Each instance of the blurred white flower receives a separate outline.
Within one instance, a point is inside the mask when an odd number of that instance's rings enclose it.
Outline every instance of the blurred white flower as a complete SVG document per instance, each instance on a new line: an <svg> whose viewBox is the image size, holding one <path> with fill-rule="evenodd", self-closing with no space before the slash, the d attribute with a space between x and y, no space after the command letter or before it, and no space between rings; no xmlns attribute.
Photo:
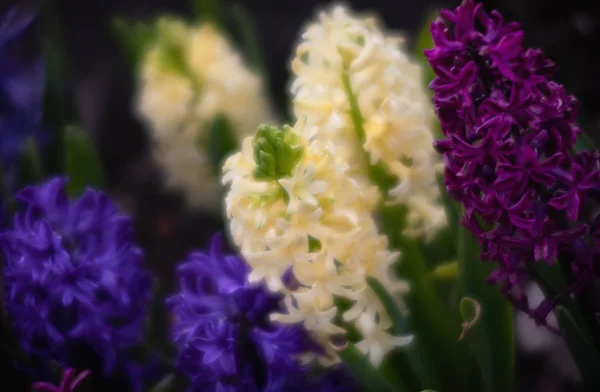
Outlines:
<svg viewBox="0 0 600 392"><path fill-rule="evenodd" d="M155 158L164 169L168 185L182 191L187 201L196 207L208 210L219 210L220 186L216 173L220 170L214 166L207 149L207 140L210 126L219 115L224 115L234 131L233 137L240 141L246 136L251 135L260 123L274 121L262 87L262 80L246 66L240 55L212 25L188 26L178 20L164 18L157 22L158 39L144 57L140 72L137 111L150 130L154 144Z"/></svg>

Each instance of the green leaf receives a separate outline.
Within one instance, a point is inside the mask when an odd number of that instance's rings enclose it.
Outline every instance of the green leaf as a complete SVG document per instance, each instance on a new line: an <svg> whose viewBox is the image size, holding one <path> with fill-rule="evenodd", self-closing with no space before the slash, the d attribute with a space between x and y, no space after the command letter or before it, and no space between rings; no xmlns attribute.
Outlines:
<svg viewBox="0 0 600 392"><path fill-rule="evenodd" d="M409 323L410 329L415 335L415 344L422 360L412 365L414 369L426 369L427 377L421 380L423 386L439 389L452 389L461 390L468 382L468 369L472 367L470 353L456 340L460 332L458 315L449 313L430 277L427 262L423 255L422 244L401 234L406 224L407 211L405 206L390 206L382 203L378 212L381 219L383 232L389 237L391 248L402 251L402 260L397 265L397 275L410 281L411 291L407 297L407 302L410 313ZM350 114L358 142L362 144L365 140L364 121L356 96L353 92L348 73L344 72L341 76L344 88L350 107ZM382 194L386 194L396 181L382 165L369 165L369 154L364 150L364 157L371 182L379 188Z"/></svg>
<svg viewBox="0 0 600 392"><path fill-rule="evenodd" d="M233 128L225 115L219 114L214 119L210 125L208 133L208 137L206 142L206 146L198 145L199 148L208 153L212 165L213 171L216 176L220 176L222 165L227 157L238 148L238 144L237 137Z"/></svg>
<svg viewBox="0 0 600 392"><path fill-rule="evenodd" d="M499 288L486 284L485 279L490 274L494 266L479 260L478 255L481 251L480 245L468 230L459 225L458 238L458 252L459 292L461 297L471 297L481 305L481 311L480 320L471 328L466 339L479 366L485 386L485 390L503 392L513 391L515 387L514 369L515 363L514 337L512 315L512 308L502 295Z"/></svg>
<svg viewBox="0 0 600 392"><path fill-rule="evenodd" d="M234 19L238 26L248 62L254 70L265 78L267 77L267 74L263 59L260 43L258 36L256 27L251 17L245 7L240 4L235 4L232 10Z"/></svg>
<svg viewBox="0 0 600 392"><path fill-rule="evenodd" d="M192 0L193 10L195 17L200 20L210 22L214 25L219 29L223 31L224 29L223 17L220 2L219 0Z"/></svg>
<svg viewBox="0 0 600 392"><path fill-rule="evenodd" d="M128 22L120 18L116 18L113 22L112 29L124 52L128 60L133 67L137 68L148 49L157 38L157 31L153 25L140 22Z"/></svg>
<svg viewBox="0 0 600 392"><path fill-rule="evenodd" d="M366 278L368 284L378 297L382 304L386 312L392 321L394 332L398 335L402 335L409 334L408 323L407 319L403 311L398 306L396 301L392 296L378 280L370 276Z"/></svg>
<svg viewBox="0 0 600 392"><path fill-rule="evenodd" d="M401 350L394 350L390 355L390 360L385 362L384 365L393 364L393 369L382 369L382 373L387 374L394 372L405 386L411 391L421 389L421 384L420 379L428 379L430 376L426 368L424 367L418 351L414 345L410 346ZM392 321L394 333L399 336L410 334L407 317L398 306L396 301L378 280L372 277L367 277L367 282L370 287L377 295L388 315Z"/></svg>
<svg viewBox="0 0 600 392"><path fill-rule="evenodd" d="M353 344L349 343L347 347L339 353L341 359L355 379L365 392L392 392L395 390L376 369L372 365L368 359L363 355L358 350ZM396 389L396 391L400 392L404 391L401 389Z"/></svg>
<svg viewBox="0 0 600 392"><path fill-rule="evenodd" d="M103 189L104 183L103 172L97 152L90 139L84 130L77 126L68 126L64 132L64 153L63 170L69 177L68 191L71 196L79 196L87 186Z"/></svg>
<svg viewBox="0 0 600 392"><path fill-rule="evenodd" d="M410 311L408 321L409 329L415 336L415 354L410 353L409 358L413 367L421 379L422 386L426 387L445 390L454 388L460 391L467 383L467 370L470 366L471 359L467 350L457 341L460 333L460 319L458 315L452 316L443 302L433 281L430 277L430 273L418 242L413 239L406 238L400 234L404 224L406 212L405 208L396 206L382 206L379 212L382 222L382 230L387 234L392 248L401 250L402 258L397 264L397 275L410 281L411 291L407 296L407 304ZM458 362L455 358L462 358Z"/></svg>
<svg viewBox="0 0 600 392"><path fill-rule="evenodd" d="M570 313L565 307L559 305L555 308L555 312L561 332L568 347L587 387L590 390L600 390L600 355L580 329Z"/></svg>

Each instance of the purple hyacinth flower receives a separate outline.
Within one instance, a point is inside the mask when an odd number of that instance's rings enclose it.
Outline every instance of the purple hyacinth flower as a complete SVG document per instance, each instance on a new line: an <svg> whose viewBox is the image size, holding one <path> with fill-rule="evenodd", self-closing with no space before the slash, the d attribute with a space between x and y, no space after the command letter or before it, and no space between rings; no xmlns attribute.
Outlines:
<svg viewBox="0 0 600 392"><path fill-rule="evenodd" d="M208 253L192 252L179 267L180 292L168 299L167 303L174 313L173 339L179 350L177 366L191 380L191 391L248 392L304 391L312 388L321 391L355 391L356 387L350 376L338 389L323 389L333 375L326 374L323 379L312 379L305 368L297 359L298 355L320 350L300 325L281 325L272 323L269 318L270 313L282 311L280 294L270 293L264 285L247 283L249 267L240 256L223 254L221 250L222 240L221 235L214 235Z"/></svg>
<svg viewBox="0 0 600 392"><path fill-rule="evenodd" d="M16 199L25 207L15 215L13 226L0 234L0 245L5 257L4 274L6 309L10 317L15 334L28 354L38 358L55 359L64 366L72 365L82 347L89 347L99 356L105 374L111 373L124 356L126 350L141 342L147 307L151 298L151 276L141 266L142 251L134 242L133 228L131 219L121 214L106 194L89 188L76 200L71 200L66 193L66 179L55 178L39 186L29 186L17 194Z"/></svg>
<svg viewBox="0 0 600 392"><path fill-rule="evenodd" d="M445 139L436 142L435 148L443 157L445 168L445 184L449 195L461 203L465 210L463 224L476 236L483 248L481 259L495 261L500 267L489 276L488 282L502 284L503 291L516 307L542 323L556 301L550 299L537 310L530 310L521 286L530 276L531 267L538 262L552 264L558 260L569 265L572 275L568 293L578 294L591 280L597 269L592 260L598 260L600 235L597 224L591 225L581 213L585 202L593 199L598 200L600 155L586 152L574 153L574 144L581 131L574 123L580 106L575 98L567 94L564 87L552 80L556 67L540 50L523 48L524 35L518 23L506 23L497 11L487 13L481 4L471 0L464 0L455 10L442 10L440 19L431 24L431 33L435 47L424 52L437 76L430 86L434 93L434 104Z"/></svg>
<svg viewBox="0 0 600 392"><path fill-rule="evenodd" d="M44 382L38 382L34 383L31 387L33 391L40 392L74 392L81 384L91 373L89 370L84 371L77 375L75 369L69 368L71 369L66 369L63 373L61 383L57 386Z"/></svg>

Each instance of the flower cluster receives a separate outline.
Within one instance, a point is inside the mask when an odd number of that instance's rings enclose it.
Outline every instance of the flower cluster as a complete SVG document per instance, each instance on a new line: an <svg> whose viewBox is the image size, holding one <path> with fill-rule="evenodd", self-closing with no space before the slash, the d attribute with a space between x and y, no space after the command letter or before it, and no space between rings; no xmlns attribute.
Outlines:
<svg viewBox="0 0 600 392"><path fill-rule="evenodd" d="M401 50L403 39L386 34L375 18L352 16L345 7L337 6L330 11L321 13L318 21L309 25L303 34L292 67L295 77L292 87L295 116L319 127L317 138L323 141L332 140L338 148L338 152L358 175L367 175L367 164L382 164L397 182L388 192L392 202L406 204L409 212L407 234L431 237L446 224L445 213L438 201L439 193L435 178L439 168L438 159L432 146L434 139L432 129L433 111L428 93L424 87L420 67ZM364 137L358 136L352 116L349 94L354 95L364 126ZM371 162L364 159L366 151Z"/></svg>
<svg viewBox="0 0 600 392"><path fill-rule="evenodd" d="M591 190L599 190L598 155L586 152L574 153L572 149L580 130L573 124L579 108L575 98L566 94L564 87L551 80L556 67L540 50L523 48L523 33L517 23L505 23L497 11L487 13L472 0L465 0L454 11L442 10L441 18L431 24L431 32L436 46L425 53L438 77L431 84L434 94L434 103L446 139L437 142L436 149L445 156L445 181L449 194L465 206L465 225L476 235L483 247L482 259L496 261L500 267L488 277L490 282L501 282L505 293L514 304L543 324L552 308L552 300L545 301L533 312L520 287L521 279L529 277L535 262L552 264L558 259L569 266L573 283L568 291L575 294L586 282L594 270L592 261L597 253L589 244L590 227L582 222L581 209Z"/></svg>
<svg viewBox="0 0 600 392"><path fill-rule="evenodd" d="M214 174L219 171L210 160L207 141L211 125L217 116L224 115L233 129L233 137L239 140L253 133L259 123L272 119L269 106L263 94L260 78L244 65L242 59L226 39L209 23L194 28L172 19L162 19L157 22L157 38L155 44L148 50L141 65L138 111L150 130L155 144L155 158L166 170L168 184L183 191L187 200L195 206L212 210L218 208L220 185Z"/></svg>
<svg viewBox="0 0 600 392"><path fill-rule="evenodd" d="M16 184L19 159L25 149L27 138L32 136L41 142L45 141L42 125L44 74L43 62L39 54L31 53L31 45L25 45L30 40L29 34L34 28L37 14L20 11L15 8L11 8L4 14L0 16L0 167L5 177L6 184L12 192Z"/></svg>
<svg viewBox="0 0 600 392"><path fill-rule="evenodd" d="M335 360L334 337L347 332L341 325L336 298L344 298L353 305L343 315L344 322L353 322L364 339L356 345L364 352L369 354L373 363L379 364L385 353L396 345L406 344L411 337L393 337L385 332L390 326L390 320L375 295L366 284L366 277L373 276L382 282L393 295L405 293L408 289L407 283L396 279L388 270L399 254L389 252L387 238L379 233L373 218L373 211L379 197L375 188L351 175L347 162L341 158L338 148L332 141L326 142L315 136L319 128L299 121L294 128L286 127L282 130L269 126L261 126L253 138L249 137L243 143L242 151L229 158L225 164L223 182L232 184L225 200L233 239L252 268L249 278L251 282L265 280L270 290L283 292L287 312L273 315L277 321L288 323L301 322L327 350L329 359Z"/></svg>
<svg viewBox="0 0 600 392"><path fill-rule="evenodd" d="M191 378L193 391L303 391L309 388L319 390L320 381L310 386L308 374L297 358L301 353L320 349L310 339L301 325L276 325L269 320L269 314L280 309L281 295L268 292L263 285L247 283L249 268L240 257L221 253L221 235L214 235L209 253L193 252L178 269L181 291L167 300L176 318L173 331L173 338L179 349L178 367ZM339 390L353 391L351 383Z"/></svg>
<svg viewBox="0 0 600 392"><path fill-rule="evenodd" d="M5 255L4 276L6 309L11 318L15 333L25 351L30 355L48 360L52 357L64 365L72 364L83 347L90 347L99 355L105 372L112 373L125 351L140 342L147 309L151 295L151 277L140 266L142 252L134 243L132 223L129 218L119 214L117 209L105 194L89 189L76 201L71 201L65 193L66 179L55 178L39 186L29 186L15 196L26 207L15 215L14 227L0 234L0 244Z"/></svg>

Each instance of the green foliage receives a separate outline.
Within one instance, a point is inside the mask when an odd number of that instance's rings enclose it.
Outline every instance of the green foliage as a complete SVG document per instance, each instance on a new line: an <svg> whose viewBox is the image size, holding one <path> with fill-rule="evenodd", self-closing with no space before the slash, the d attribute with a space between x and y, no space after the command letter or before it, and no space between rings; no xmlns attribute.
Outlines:
<svg viewBox="0 0 600 392"><path fill-rule="evenodd" d="M514 366L514 337L511 305L505 300L498 287L491 286L484 282L495 266L479 261L478 255L481 251L480 245L464 227L458 226L458 281L460 297L470 297L477 301L481 307L480 320L466 333L466 339L479 367L487 391L509 392L515 389Z"/></svg>
<svg viewBox="0 0 600 392"><path fill-rule="evenodd" d="M253 174L255 180L276 180L291 175L303 152L302 147L298 145L298 139L289 126L284 126L282 130L270 125L260 125L254 137L254 156L257 166Z"/></svg>
<svg viewBox="0 0 600 392"><path fill-rule="evenodd" d="M442 300L431 276L425 260L421 251L421 245L416 240L407 238L400 233L405 213L402 208L395 206L384 206L380 210L383 231L389 236L391 248L402 250L402 259L397 265L397 275L411 282L411 291L407 296L407 305L410 310L408 321L408 329L415 335L414 354L409 356L412 366L419 375L423 387L445 390L450 390L466 385L467 370L471 359L468 353L458 341L460 326L458 316L454 317L448 312L448 307Z"/></svg>
<svg viewBox="0 0 600 392"><path fill-rule="evenodd" d="M373 367L368 359L358 351L358 350L351 342L345 349L339 352L339 355L342 361L348 369L364 392L404 392L406 389L393 388L377 370Z"/></svg>
<svg viewBox="0 0 600 392"><path fill-rule="evenodd" d="M86 132L81 128L77 126L68 126L64 132L64 151L63 172L69 176L68 192L72 196L79 196L87 186L89 186L101 189L104 187L104 177L102 167L96 150L92 142Z"/></svg>
<svg viewBox="0 0 600 392"><path fill-rule="evenodd" d="M385 363L382 367L382 373L390 379L395 375L398 377L391 382L395 384L400 382L407 386L409 391L421 389L422 385L420 380L426 380L435 376L430 374L424 364L419 352L416 346L412 345L408 347L393 351L390 360ZM372 277L368 277L366 281L378 297L392 322L393 332L398 336L408 335L412 333L409 327L407 315L398 306L396 301L379 281ZM384 365L389 365L389 371Z"/></svg>

